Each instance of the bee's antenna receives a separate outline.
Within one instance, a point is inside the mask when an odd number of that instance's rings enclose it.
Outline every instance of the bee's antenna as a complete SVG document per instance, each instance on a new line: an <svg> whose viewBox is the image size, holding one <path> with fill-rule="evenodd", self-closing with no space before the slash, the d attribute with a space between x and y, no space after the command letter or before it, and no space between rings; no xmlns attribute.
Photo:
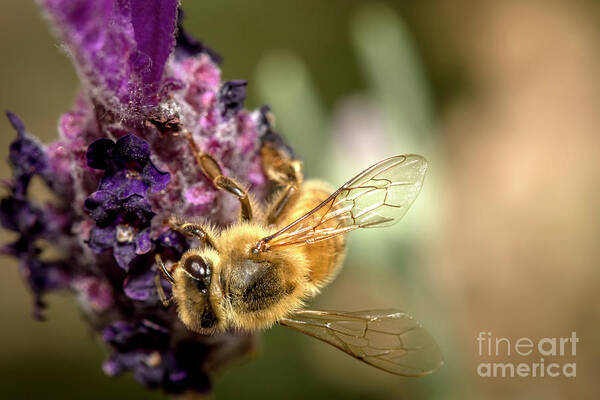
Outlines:
<svg viewBox="0 0 600 400"><path fill-rule="evenodd" d="M159 254L156 254L155 258L156 262L161 268L161 269L163 276L173 284L175 283L175 281L171 274L166 267Z"/></svg>

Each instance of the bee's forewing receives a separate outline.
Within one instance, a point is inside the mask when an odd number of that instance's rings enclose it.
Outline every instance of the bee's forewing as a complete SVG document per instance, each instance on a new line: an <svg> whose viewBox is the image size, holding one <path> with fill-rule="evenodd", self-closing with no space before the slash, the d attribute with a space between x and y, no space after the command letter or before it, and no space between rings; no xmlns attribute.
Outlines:
<svg viewBox="0 0 600 400"><path fill-rule="evenodd" d="M438 346L430 334L415 319L403 312L396 310L373 310L353 312L321 311L302 310L288 318L281 319L279 323L328 343L364 362L378 368L394 374L405 376L420 376L428 374L439 368L444 363Z"/></svg>
<svg viewBox="0 0 600 400"><path fill-rule="evenodd" d="M381 161L365 170L346 183L319 205L299 219L272 235L263 239L271 248L280 246L301 245L317 242L360 228L382 227L392 225L403 217L420 192L427 168L427 161L420 155L397 155Z"/></svg>

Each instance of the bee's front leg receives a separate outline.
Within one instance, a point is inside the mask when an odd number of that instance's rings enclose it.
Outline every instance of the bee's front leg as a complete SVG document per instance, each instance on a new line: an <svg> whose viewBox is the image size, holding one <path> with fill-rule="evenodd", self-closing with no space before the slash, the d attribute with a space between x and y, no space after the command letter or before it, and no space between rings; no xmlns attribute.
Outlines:
<svg viewBox="0 0 600 400"><path fill-rule="evenodd" d="M162 287L160 275L156 274L158 275L155 275L155 284L159 298L161 301L164 307L168 307L171 303L173 300L173 298L167 298L164 291L163 287Z"/></svg>
<svg viewBox="0 0 600 400"><path fill-rule="evenodd" d="M171 271L166 267L162 259L159 254L156 254L155 259L156 263L160 266L162 275L172 284L176 283L171 272L179 265L177 263L171 267ZM164 306L167 307L173 300L173 298L167 298L165 294L164 290L162 286L160 274L156 274L155 277L155 284L159 298Z"/></svg>
<svg viewBox="0 0 600 400"><path fill-rule="evenodd" d="M252 220L253 213L249 197L246 192L236 181L229 177L223 175L222 169L218 163L213 157L206 153L202 153L197 146L190 132L185 129L183 132L191 147L195 158L203 173L213 182L214 186L222 190L224 190L232 194L238 198L241 208L241 219L244 221Z"/></svg>

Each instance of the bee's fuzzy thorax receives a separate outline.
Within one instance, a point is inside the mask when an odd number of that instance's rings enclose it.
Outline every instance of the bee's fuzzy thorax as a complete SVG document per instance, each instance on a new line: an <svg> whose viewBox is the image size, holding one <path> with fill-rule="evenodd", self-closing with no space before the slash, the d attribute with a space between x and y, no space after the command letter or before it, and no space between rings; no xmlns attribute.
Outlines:
<svg viewBox="0 0 600 400"><path fill-rule="evenodd" d="M252 251L260 240L273 234L291 221L295 220L327 198L331 190L327 184L317 181L306 181L273 226L266 223L263 210L252 200L256 212L252 221L240 221L222 229L203 223L202 228L214 241L214 248L188 250L180 262L184 262L188 255L200 256L212 265L212 279L209 294L204 296L197 293L187 277L180 273L175 276L177 280L173 292L177 302L181 319L191 329L204 333L233 329L249 332L267 328L303 307L304 301L316 295L336 274L344 257L345 239L343 235L325 242L302 246L285 246L256 253ZM208 330L200 322L209 305L219 322Z"/></svg>
<svg viewBox="0 0 600 400"><path fill-rule="evenodd" d="M305 259L296 251L286 249L275 252L253 253L252 249L260 239L273 233L274 228L251 223L240 223L223 231L219 237L218 244L221 258L220 271L223 280L239 279L239 270L248 262L274 269L273 277L277 276L277 282L272 282L277 287L268 286L268 290L273 290L281 295L279 300L258 310L242 311L238 303L236 307L236 294L224 289L225 300L223 303L228 327L246 331L253 331L266 328L272 325L292 311L302 307L302 301L307 295L306 286L309 267Z"/></svg>

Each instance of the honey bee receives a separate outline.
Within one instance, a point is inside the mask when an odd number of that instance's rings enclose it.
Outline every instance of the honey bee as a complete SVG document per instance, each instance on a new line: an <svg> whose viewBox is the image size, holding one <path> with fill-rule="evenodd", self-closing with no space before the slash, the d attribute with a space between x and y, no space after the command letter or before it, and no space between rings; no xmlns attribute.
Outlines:
<svg viewBox="0 0 600 400"><path fill-rule="evenodd" d="M265 205L258 204L234 179L224 176L218 163L213 157L198 150L191 135L186 133L198 165L215 186L236 196L241 204L239 222L220 230L211 225L174 218L168 221L171 228L200 241L202 246L186 251L179 261L167 267L158 254L155 259L164 276L172 285L172 299L166 299L158 274L156 280L158 292L165 306L175 301L180 319L190 329L205 335L227 330L257 331L277 324L287 326L330 344L366 363L394 374L406 376L419 376L434 372L442 363L439 348L431 336L409 314L396 310L375 310L352 312L302 310L304 301L314 296L337 275L344 257L347 233L356 229L390 226L404 215L420 191L427 168L427 161L419 155L397 155L378 162L352 178L333 193L325 182L313 180L304 181L300 162L273 142L264 141L261 151L264 172L278 189L270 202Z"/></svg>

